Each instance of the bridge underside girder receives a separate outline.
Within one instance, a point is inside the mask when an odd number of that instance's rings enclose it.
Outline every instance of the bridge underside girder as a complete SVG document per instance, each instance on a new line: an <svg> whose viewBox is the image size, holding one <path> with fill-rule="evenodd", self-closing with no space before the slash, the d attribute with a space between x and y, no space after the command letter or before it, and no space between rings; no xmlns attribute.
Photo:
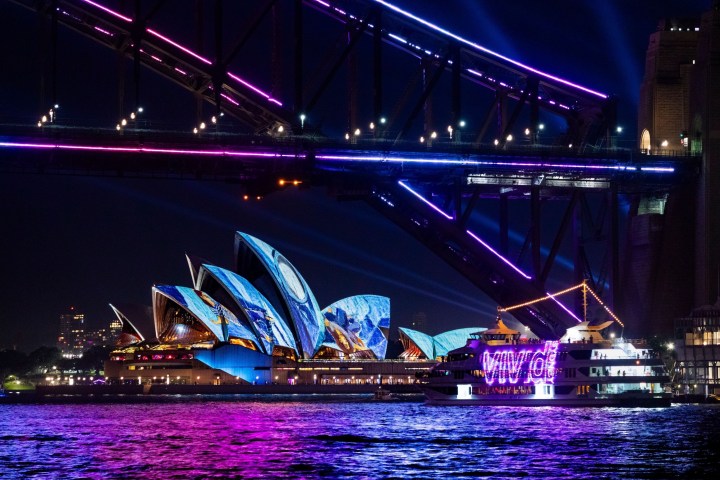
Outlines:
<svg viewBox="0 0 720 480"><path fill-rule="evenodd" d="M648 156L642 159L643 170L628 162L598 175L597 168L618 166L618 159L555 158L550 165L543 156L512 157L512 151L504 150L493 155L432 155L427 152L373 152L291 142L263 141L263 137L237 137L231 147L224 139L198 138L180 145L172 135L166 138L150 131L145 139L141 130L121 136L100 131L75 133L63 128L35 129L24 139L8 130L0 143L0 171L7 173L30 173L209 180L237 183L247 194L260 197L279 188L278 179L301 179L303 185L334 186L335 196L366 200L450 264L503 308L547 295L544 287L563 243L571 231L574 244L575 283L587 279L592 289L602 294L608 284L617 288L617 193L666 192L673 185L690 177L696 162L686 158L673 162ZM558 338L578 320L553 301L512 311L515 317L542 338ZM531 227L519 254L508 261L509 202L531 202ZM499 248L480 241L486 232L472 224L472 214L480 200L494 199L499 205ZM557 202L545 209L560 221L543 264L542 260L540 227L549 233L551 226L541 215L543 202ZM592 241L614 251L611 268L602 264L600 274L595 274L589 258L597 255L597 247L590 251ZM611 202L594 200L598 213L593 213L585 192L610 193ZM527 251L532 257L531 268L524 273L510 263L527 264L522 258ZM411 193L409 185L429 194L425 197ZM568 302L572 312L580 311L576 302ZM555 206L567 200L564 212ZM673 175L657 173L670 169ZM18 142L6 142L8 135Z"/></svg>
<svg viewBox="0 0 720 480"><path fill-rule="evenodd" d="M375 186L369 198L371 205L420 241L477 286L500 306L516 305L548 294L541 285L520 271L488 246L483 244L462 228L452 219L447 218L399 185L387 183ZM572 317L560 304L550 301L521 308L512 312L514 316L540 338L557 339L564 335L566 329L577 324L577 319Z"/></svg>

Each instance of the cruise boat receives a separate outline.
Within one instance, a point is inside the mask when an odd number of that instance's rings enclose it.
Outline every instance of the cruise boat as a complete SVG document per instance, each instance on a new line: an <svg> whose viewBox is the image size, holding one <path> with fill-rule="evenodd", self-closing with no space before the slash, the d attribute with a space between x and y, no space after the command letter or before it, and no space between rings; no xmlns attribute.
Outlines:
<svg viewBox="0 0 720 480"><path fill-rule="evenodd" d="M671 393L665 391L664 385L670 381L662 359L644 344L605 334L615 319L594 326L585 321L569 329L560 340L551 341L522 338L519 331L508 328L498 315L497 327L471 335L465 346L449 352L446 358L431 369L427 377L422 379L421 387L426 397L426 403L437 405L516 405L539 406L627 406L660 407L671 405Z"/></svg>

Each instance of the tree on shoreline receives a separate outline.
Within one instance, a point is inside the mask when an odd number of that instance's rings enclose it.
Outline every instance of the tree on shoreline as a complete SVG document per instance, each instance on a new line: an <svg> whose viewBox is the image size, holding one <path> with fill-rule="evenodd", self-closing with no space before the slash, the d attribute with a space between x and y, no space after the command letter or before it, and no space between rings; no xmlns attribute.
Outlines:
<svg viewBox="0 0 720 480"><path fill-rule="evenodd" d="M19 375L23 373L27 362L27 355L16 350L0 350L0 389L2 389L5 383L6 378L11 375Z"/></svg>

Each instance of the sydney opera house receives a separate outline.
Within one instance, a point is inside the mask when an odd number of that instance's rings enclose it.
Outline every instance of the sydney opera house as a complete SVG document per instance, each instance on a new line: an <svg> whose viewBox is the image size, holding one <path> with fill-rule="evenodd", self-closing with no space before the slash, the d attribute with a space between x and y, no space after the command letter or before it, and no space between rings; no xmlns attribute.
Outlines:
<svg viewBox="0 0 720 480"><path fill-rule="evenodd" d="M200 384L276 384L413 383L417 373L428 369L437 358L464 344L470 331L477 332L478 328L457 330L432 337L410 329L400 329L400 339L405 350L398 359L386 360L390 322L390 299L375 295L358 295L339 300L321 310L309 286L294 266L272 246L246 233L237 232L235 239L235 264L232 270L216 266L193 257L188 257L192 286L155 285L152 289L152 309L111 306L123 327L105 371L107 378L118 382ZM142 322L134 320L151 313L155 331L152 341L135 327Z"/></svg>

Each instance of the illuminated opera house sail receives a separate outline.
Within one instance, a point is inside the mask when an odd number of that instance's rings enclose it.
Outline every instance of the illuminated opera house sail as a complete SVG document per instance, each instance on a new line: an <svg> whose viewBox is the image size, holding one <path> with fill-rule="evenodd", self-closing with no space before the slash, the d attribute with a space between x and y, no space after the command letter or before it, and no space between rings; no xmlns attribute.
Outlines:
<svg viewBox="0 0 720 480"><path fill-rule="evenodd" d="M235 247L237 272L256 286L261 293L278 307L285 319L290 321L298 341L301 355L305 358L311 358L319 349L324 339L324 322L315 297L302 277L292 264L277 250L263 241L244 233L236 232Z"/></svg>
<svg viewBox="0 0 720 480"><path fill-rule="evenodd" d="M110 303L111 308L120 322L122 326L120 333L115 341L115 345L119 347L124 347L140 343L145 341L144 337L130 319L132 315L127 312L132 311L142 310L144 307L128 306L123 306L117 307Z"/></svg>
<svg viewBox="0 0 720 480"><path fill-rule="evenodd" d="M434 360L447 355L449 351L456 349L465 344L466 340L474 333L485 331L485 328L472 327L452 330L433 336L418 331L403 327L399 327L400 336L400 340L403 345L404 350L400 357L405 358L425 358Z"/></svg>
<svg viewBox="0 0 720 480"><path fill-rule="evenodd" d="M358 295L339 300L321 310L310 288L297 270L283 255L270 245L246 233L237 232L235 240L235 271L214 265L197 257L188 257L192 286L156 285L152 287L152 319L157 343L147 342L122 311L113 307L118 318L123 324L123 333L116 344L120 350L113 353L113 358L125 361L164 360L169 369L180 357L192 359L244 381L270 381L269 371L274 359L300 360L305 359L364 359L383 360L386 354L390 324L390 299L376 295ZM157 351L149 354L136 353L140 347ZM136 368L160 368L152 365L143 365ZM193 352L179 354L172 349Z"/></svg>

